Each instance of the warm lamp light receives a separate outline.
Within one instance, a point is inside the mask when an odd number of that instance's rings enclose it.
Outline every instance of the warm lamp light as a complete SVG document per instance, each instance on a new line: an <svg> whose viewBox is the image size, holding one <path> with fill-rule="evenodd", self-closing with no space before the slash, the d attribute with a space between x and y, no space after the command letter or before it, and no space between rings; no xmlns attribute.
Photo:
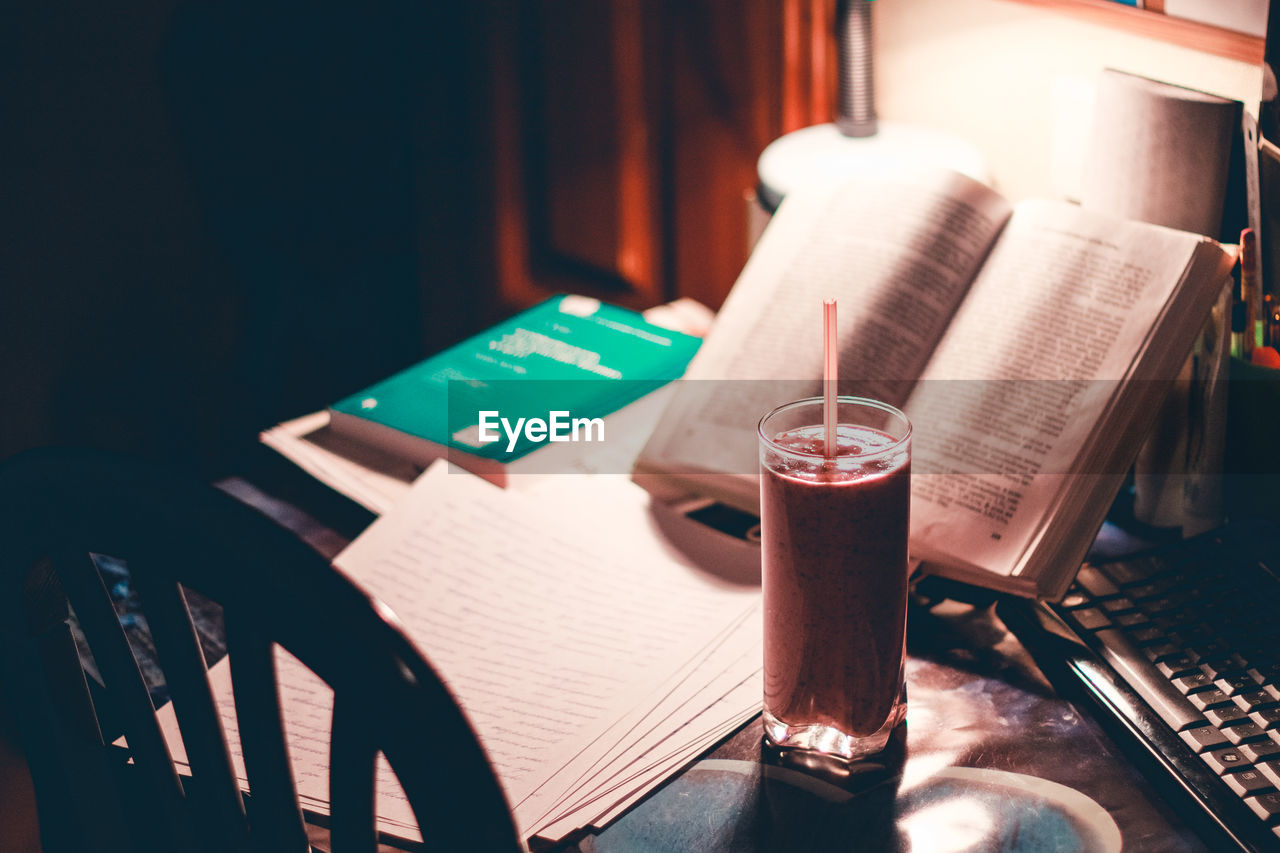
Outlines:
<svg viewBox="0 0 1280 853"><path fill-rule="evenodd" d="M970 144L952 135L921 127L878 120L875 110L872 32L872 0L838 0L836 25L839 70L835 120L831 123L812 126L784 135L765 148L758 161L759 191L761 203L772 212L787 192L805 183L830 181L862 171L911 164L931 164L948 167L988 184L991 180L982 155Z"/></svg>

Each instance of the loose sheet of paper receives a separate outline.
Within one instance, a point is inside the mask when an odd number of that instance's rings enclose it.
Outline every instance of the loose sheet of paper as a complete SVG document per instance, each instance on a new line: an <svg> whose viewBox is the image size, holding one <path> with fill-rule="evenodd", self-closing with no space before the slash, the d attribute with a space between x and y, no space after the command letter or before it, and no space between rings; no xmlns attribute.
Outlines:
<svg viewBox="0 0 1280 853"><path fill-rule="evenodd" d="M587 771L606 761L625 769L646 752L661 752L647 763L707 742L707 732L722 732L729 718L740 720L744 709L718 705L724 694L759 672L759 655L745 652L759 642L758 621L745 616L758 605L755 588L728 585L667 557L652 542L635 548L600 518L584 516L585 504L563 505L503 491L477 478L451 474L439 463L418 479L411 492L335 560L335 565L391 607L458 698L494 765L523 833L555 803L582 800L582 782L598 787L610 781ZM285 656L280 669L289 740L301 797L321 811L327 802L327 748L331 693L314 675ZM413 816L391 780L380 782L379 826L402 837ZM225 662L214 669L215 685L235 753L234 717ZM634 767L622 796L657 782L651 767ZM653 532L630 524L632 542ZM641 741L639 753L620 743L622 739ZM682 726L679 741L657 748ZM616 805L617 798L601 801L597 811ZM694 689L705 676L712 692Z"/></svg>
<svg viewBox="0 0 1280 853"><path fill-rule="evenodd" d="M581 755L561 770L558 798L548 785L521 805L524 814L544 813L529 823L543 838L556 839L579 827L597 825L611 805L614 811L644 795L687 761L697 756L759 711L761 694L762 616L758 609L759 547L712 530L674 513L659 523L645 491L624 477L546 477L525 492L564 517L589 516L596 520L598 534L611 541L627 543L627 552L645 564L679 563L687 571L750 607L654 693L652 705L641 705L614 726L605 737L614 744L608 755ZM704 549L696 558L676 546L696 540Z"/></svg>

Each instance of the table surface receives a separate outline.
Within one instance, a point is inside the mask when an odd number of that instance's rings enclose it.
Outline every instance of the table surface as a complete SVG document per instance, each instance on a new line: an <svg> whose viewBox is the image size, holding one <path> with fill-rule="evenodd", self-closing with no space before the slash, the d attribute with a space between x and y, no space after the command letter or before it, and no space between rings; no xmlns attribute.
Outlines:
<svg viewBox="0 0 1280 853"><path fill-rule="evenodd" d="M916 596L908 618L908 720L884 756L852 766L818 766L801 754L781 754L763 744L758 717L607 827L555 845L534 844L534 849L588 853L635 853L670 850L737 851L848 849L856 838L856 849L919 850L1089 850L1200 851L1208 849L1165 803L1097 724L1056 693L1019 642L1000 622L991 605L925 601ZM222 482L223 489L262 509L330 558L373 517L281 459L247 477Z"/></svg>

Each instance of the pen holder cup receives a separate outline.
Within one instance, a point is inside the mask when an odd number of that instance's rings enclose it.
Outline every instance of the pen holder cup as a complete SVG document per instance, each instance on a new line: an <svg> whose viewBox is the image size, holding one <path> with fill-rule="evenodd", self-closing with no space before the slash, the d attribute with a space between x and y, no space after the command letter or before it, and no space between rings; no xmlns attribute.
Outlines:
<svg viewBox="0 0 1280 853"><path fill-rule="evenodd" d="M1230 376L1225 467L1225 501L1228 517L1232 519L1259 518L1280 522L1280 370L1253 364L1233 357L1230 362Z"/></svg>

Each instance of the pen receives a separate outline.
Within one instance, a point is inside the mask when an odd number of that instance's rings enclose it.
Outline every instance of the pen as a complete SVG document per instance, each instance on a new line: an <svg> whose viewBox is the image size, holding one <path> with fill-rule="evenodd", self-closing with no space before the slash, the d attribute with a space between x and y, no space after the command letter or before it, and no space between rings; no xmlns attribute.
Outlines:
<svg viewBox="0 0 1280 853"><path fill-rule="evenodd" d="M1245 331L1247 324L1247 314L1246 295L1243 289L1244 283L1244 276L1242 271L1239 280L1233 287L1233 297L1231 307L1230 330L1230 355L1235 358L1245 358L1244 345ZM1242 232L1241 243L1244 243L1244 232Z"/></svg>
<svg viewBox="0 0 1280 853"><path fill-rule="evenodd" d="M1260 287L1258 279L1258 251L1256 235L1252 228L1244 228L1241 233L1241 268L1240 297L1245 309L1244 334L1242 357L1247 358L1254 347L1264 345Z"/></svg>

